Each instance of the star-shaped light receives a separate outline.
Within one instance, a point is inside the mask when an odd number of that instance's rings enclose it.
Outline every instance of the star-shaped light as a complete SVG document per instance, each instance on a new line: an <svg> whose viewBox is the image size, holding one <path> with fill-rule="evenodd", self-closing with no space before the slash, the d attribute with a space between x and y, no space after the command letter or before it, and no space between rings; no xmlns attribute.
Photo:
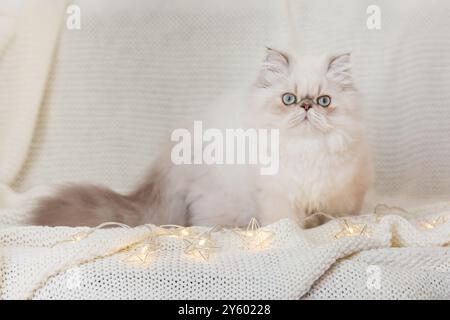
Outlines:
<svg viewBox="0 0 450 320"><path fill-rule="evenodd" d="M174 231L174 235L183 239L190 238L194 238L198 236L200 234L191 228L187 227L182 227L175 230Z"/></svg>
<svg viewBox="0 0 450 320"><path fill-rule="evenodd" d="M212 251L217 248L216 244L211 238L209 231L208 233L204 234L196 235L192 237L186 238L184 240L187 244L185 251L186 254L206 260L208 260Z"/></svg>
<svg viewBox="0 0 450 320"><path fill-rule="evenodd" d="M267 247L272 241L274 237L275 233L271 231L269 231L262 229L258 221L254 218L252 218L247 226L246 230L240 230L239 233L242 239L242 244L243 248L248 249L262 249Z"/></svg>
<svg viewBox="0 0 450 320"><path fill-rule="evenodd" d="M88 237L90 233L91 232L80 232L76 234L75 234L72 236L70 241L75 242L81 241L82 240Z"/></svg>
<svg viewBox="0 0 450 320"><path fill-rule="evenodd" d="M70 238L63 240L57 242L51 246L52 248L58 245L64 243L71 242L73 243L78 242L88 237L92 232L88 232L87 231L83 232L80 232L70 236Z"/></svg>
<svg viewBox="0 0 450 320"><path fill-rule="evenodd" d="M344 219L341 225L341 229L335 236L336 239L339 239L343 237L357 236L360 235L368 235L367 231L367 226L366 224L362 224L352 223L352 222L345 219Z"/></svg>
<svg viewBox="0 0 450 320"><path fill-rule="evenodd" d="M422 220L419 222L421 226L425 229L432 229L436 227L446 223L447 221L446 217L440 216L438 218L431 220Z"/></svg>
<svg viewBox="0 0 450 320"><path fill-rule="evenodd" d="M159 244L152 238L151 238L147 240L142 244L137 246L133 251L133 253L126 258L126 261L129 262L140 264L147 264L150 258L151 254L157 250L158 250L159 246Z"/></svg>
<svg viewBox="0 0 450 320"><path fill-rule="evenodd" d="M175 225L162 225L164 226L160 226L160 228L156 234L159 236L164 236L181 238L183 239L197 236L199 234L194 229L190 227L186 227Z"/></svg>
<svg viewBox="0 0 450 320"><path fill-rule="evenodd" d="M375 222L378 223L380 222L382 218L388 215L397 215L402 217L407 218L411 216L411 213L403 208L396 206L391 206L384 204L380 203L375 206L374 210L375 218Z"/></svg>

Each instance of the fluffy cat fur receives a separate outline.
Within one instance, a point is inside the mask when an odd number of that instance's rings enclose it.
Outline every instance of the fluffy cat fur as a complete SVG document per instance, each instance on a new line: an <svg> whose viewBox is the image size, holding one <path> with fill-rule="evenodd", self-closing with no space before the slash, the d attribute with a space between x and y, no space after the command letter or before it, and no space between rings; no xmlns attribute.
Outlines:
<svg viewBox="0 0 450 320"><path fill-rule="evenodd" d="M280 133L280 160L279 173L271 176L261 176L255 166L231 165L174 165L170 158L171 144L166 147L153 164L148 174L131 194L122 195L102 186L90 185L70 185L63 187L52 197L42 199L32 214L32 224L54 226L95 226L106 221L122 222L132 226L143 224L214 225L242 226L247 224L251 217L255 217L263 224L268 224L283 218L291 218L303 223L308 216L319 211L336 216L358 214L368 187L371 169L362 126L363 109L358 92L353 82L349 54L308 57L297 56L268 48L266 57L256 81L249 89L220 101L204 119L204 126L216 128L277 128ZM314 101L311 108L307 110L296 104L289 106L283 105L281 96L286 92L295 93L300 100L307 97ZM326 108L318 105L315 99L324 93L332 98L330 106Z"/></svg>

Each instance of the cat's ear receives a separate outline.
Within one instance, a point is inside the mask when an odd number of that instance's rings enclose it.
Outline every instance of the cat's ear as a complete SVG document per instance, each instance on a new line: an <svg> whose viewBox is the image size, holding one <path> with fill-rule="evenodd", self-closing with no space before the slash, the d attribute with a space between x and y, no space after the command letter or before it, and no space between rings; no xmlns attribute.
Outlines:
<svg viewBox="0 0 450 320"><path fill-rule="evenodd" d="M272 85L288 75L290 66L289 65L290 62L287 54L277 50L271 48L267 48L266 52L266 56L261 68L257 81L257 86L264 88L272 86Z"/></svg>
<svg viewBox="0 0 450 320"><path fill-rule="evenodd" d="M345 53L343 54L331 55L327 56L326 60L327 66L327 77L332 80L336 82L345 90L350 90L354 89L353 79L351 69L351 53Z"/></svg>

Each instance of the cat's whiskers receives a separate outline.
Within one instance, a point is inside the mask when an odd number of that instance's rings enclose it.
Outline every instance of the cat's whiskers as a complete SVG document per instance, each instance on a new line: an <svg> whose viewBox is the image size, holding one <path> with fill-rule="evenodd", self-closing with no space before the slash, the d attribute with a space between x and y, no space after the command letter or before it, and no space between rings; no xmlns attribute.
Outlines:
<svg viewBox="0 0 450 320"><path fill-rule="evenodd" d="M329 122L324 115L314 110L313 110L309 112L309 117L313 125L318 129L323 132L326 132L333 128L333 127Z"/></svg>
<svg viewBox="0 0 450 320"><path fill-rule="evenodd" d="M303 112L296 112L287 119L287 122L288 128L292 128L298 126L302 120L303 121L305 118L305 113Z"/></svg>

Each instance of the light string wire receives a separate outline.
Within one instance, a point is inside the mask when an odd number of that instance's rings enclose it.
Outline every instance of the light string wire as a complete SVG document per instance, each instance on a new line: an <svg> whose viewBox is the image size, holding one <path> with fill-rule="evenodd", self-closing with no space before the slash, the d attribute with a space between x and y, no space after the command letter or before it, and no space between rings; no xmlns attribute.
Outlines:
<svg viewBox="0 0 450 320"><path fill-rule="evenodd" d="M113 227L113 226L130 229L131 227L125 224L116 222L105 222L95 227L90 229L87 231L81 231L73 235L68 239L63 240L55 243L50 247L54 247L57 245L67 242L76 242L88 237L96 231L100 229L102 229L106 227Z"/></svg>
<svg viewBox="0 0 450 320"><path fill-rule="evenodd" d="M363 235L370 237L371 233L367 223L362 223L354 222L354 220L360 221L363 218L375 218L375 223L379 223L382 217L389 215L395 215L407 219L414 216L413 213L399 206L390 206L383 203L379 203L373 208L373 213L353 216L333 216L323 212L317 212L305 218L303 222L307 222L310 220L315 219L319 216L323 216L331 221L336 221L341 223L341 229L335 236L336 239L346 236ZM436 218L432 219L421 217L419 219L415 219L415 224L423 229L433 229L441 225L445 224L450 220L445 216L440 215ZM384 213L379 212L382 210L387 211Z"/></svg>
<svg viewBox="0 0 450 320"><path fill-rule="evenodd" d="M67 263L55 271L51 271L44 275L40 281L34 286L30 293L25 299L28 300L32 300L40 289L41 289L53 278L75 267L80 267L80 266L113 256L125 252L129 252L130 248L137 246L148 238L148 234L147 234L136 240L131 243L110 251L110 252L103 254L95 254L91 257L86 258L68 263ZM112 225L117 223L112 222L108 222L104 224ZM128 225L124 228L130 228Z"/></svg>
<svg viewBox="0 0 450 320"><path fill-rule="evenodd" d="M44 275L40 281L34 286L29 295L25 296L27 300L31 300L35 297L39 290L43 288L51 279L75 267L79 267L86 264L122 253L128 252L137 248L141 245L146 243L150 239L157 238L163 236L181 236L185 240L192 239L200 241L205 240L205 244L211 246L206 246L201 243L190 243L185 249L185 253L202 258L206 260L209 258L209 250L218 248L214 241L212 246L206 240L210 241L211 235L214 232L226 231L230 229L222 226L215 226L210 229L203 232L194 232L186 234L181 231L186 231L193 228L176 225L160 225L155 232L152 225L146 224L142 226L148 228L150 232L129 244L123 246L112 250L105 254L96 254L90 257L64 264L64 265L55 271L51 271ZM116 226L122 228L130 229L131 227L125 224L113 222L106 222L88 231L78 232L69 239L58 242L51 246L52 249L57 245L72 242L78 242L85 239L95 232L106 227ZM180 232L178 234L172 231ZM78 238L74 236L79 235Z"/></svg>

